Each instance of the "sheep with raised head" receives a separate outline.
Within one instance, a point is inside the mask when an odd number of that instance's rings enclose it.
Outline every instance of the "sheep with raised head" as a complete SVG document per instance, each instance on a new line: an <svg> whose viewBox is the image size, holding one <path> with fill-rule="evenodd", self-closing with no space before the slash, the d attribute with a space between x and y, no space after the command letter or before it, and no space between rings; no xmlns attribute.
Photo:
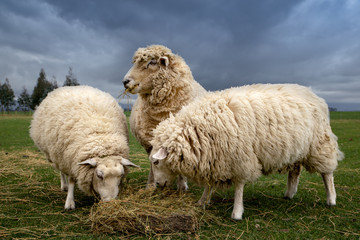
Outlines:
<svg viewBox="0 0 360 240"><path fill-rule="evenodd" d="M153 165L154 177L156 183L161 186L170 185L177 173L181 174L206 187L198 203L202 205L208 202L212 187L218 187L235 185L235 197L232 218L237 220L242 218L243 210L243 189L246 182L254 181L262 174L269 174L277 171L288 172L288 183L285 197L292 198L296 192L301 168L303 165L309 172L317 172L322 175L327 194L327 205L336 205L336 196L333 178L333 173L344 154L338 149L337 138L330 128L328 108L324 100L317 96L308 88L292 84L259 84L235 88L213 93L209 93L186 106L175 115L160 123L154 131L154 137L151 143L153 147L150 159Z"/></svg>
<svg viewBox="0 0 360 240"><path fill-rule="evenodd" d="M75 182L83 192L88 195L98 194L105 202L117 197L121 181L128 172L128 166L137 167L128 158L129 151L128 144L128 133L126 119L122 109L111 95L89 86L61 87L48 94L35 111L30 129L30 135L37 146L61 173L61 190L68 191L65 206L65 210L75 209L74 192Z"/></svg>
<svg viewBox="0 0 360 240"><path fill-rule="evenodd" d="M204 94L206 91L199 83L194 80L191 70L182 57L174 53L167 47L160 45L152 45L145 48L139 48L135 53L133 57L133 66L124 77L123 82L126 91L135 94L139 95L132 109L130 119L130 128L135 137L149 154L152 148L150 142L153 137L152 132L160 122L168 118L170 113L177 113L181 108L189 103L199 96ZM179 175L178 188L181 190L187 190L187 185L186 180ZM152 169L150 168L148 183L148 187L153 185L153 180Z"/></svg>

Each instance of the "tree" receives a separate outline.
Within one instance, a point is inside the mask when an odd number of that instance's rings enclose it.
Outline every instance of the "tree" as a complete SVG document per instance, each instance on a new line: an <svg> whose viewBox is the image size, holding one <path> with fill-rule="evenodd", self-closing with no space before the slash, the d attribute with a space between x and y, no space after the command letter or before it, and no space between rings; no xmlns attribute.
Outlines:
<svg viewBox="0 0 360 240"><path fill-rule="evenodd" d="M38 106L47 95L50 92L58 87L55 77L53 77L53 81L51 82L50 82L46 79L46 75L44 69L41 69L41 70L38 77L36 86L34 88L33 92L31 96L31 109L35 110L36 106Z"/></svg>
<svg viewBox="0 0 360 240"><path fill-rule="evenodd" d="M27 91L27 90L24 86L22 91L18 98L17 103L18 101L18 110L23 111L28 111L30 110L31 102L31 98Z"/></svg>
<svg viewBox="0 0 360 240"><path fill-rule="evenodd" d="M76 75L75 77L72 71L72 69L70 66L69 69L68 75L66 75L66 78L64 83L63 86L76 86L80 85L77 80Z"/></svg>
<svg viewBox="0 0 360 240"><path fill-rule="evenodd" d="M57 85L56 77L54 76L52 76L52 80L51 81L47 81L47 82L43 95L43 100L47 95L47 94L56 89L57 87L58 89L58 83Z"/></svg>
<svg viewBox="0 0 360 240"><path fill-rule="evenodd" d="M9 111L11 106L13 106L15 103L15 99L14 101L15 96L8 79L6 77L5 83L1 85L0 83L0 98L1 110L2 112L5 108L6 111Z"/></svg>

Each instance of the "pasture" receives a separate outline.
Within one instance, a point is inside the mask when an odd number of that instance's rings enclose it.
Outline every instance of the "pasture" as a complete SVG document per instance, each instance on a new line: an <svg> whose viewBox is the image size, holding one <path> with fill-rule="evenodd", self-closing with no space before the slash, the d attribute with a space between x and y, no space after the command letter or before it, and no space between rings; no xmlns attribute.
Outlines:
<svg viewBox="0 0 360 240"><path fill-rule="evenodd" d="M332 129L339 139L340 148L345 154L345 158L339 165L334 174L337 193L337 206L330 208L326 206L326 196L321 176L302 171L297 194L292 200L282 199L286 187L287 175L276 174L262 177L256 182L246 185L244 191L244 204L245 210L242 221L233 221L230 217L233 205L233 189L217 190L212 197L212 202L203 213L199 228L195 233L157 234L153 233L135 234L114 233L110 234L96 234L92 232L89 216L96 199L85 195L76 188L75 193L76 209L72 211L64 211L66 194L60 190L60 177L34 145L28 133L31 116L24 114L0 114L0 239L64 239L129 239L147 239L151 238L168 239L343 239L360 239L360 112L331 112ZM146 153L131 134L130 139L130 160L142 167L138 169L132 169L125 184L127 188L145 188L149 167ZM189 197L193 198L194 205L201 195L202 188L189 182Z"/></svg>

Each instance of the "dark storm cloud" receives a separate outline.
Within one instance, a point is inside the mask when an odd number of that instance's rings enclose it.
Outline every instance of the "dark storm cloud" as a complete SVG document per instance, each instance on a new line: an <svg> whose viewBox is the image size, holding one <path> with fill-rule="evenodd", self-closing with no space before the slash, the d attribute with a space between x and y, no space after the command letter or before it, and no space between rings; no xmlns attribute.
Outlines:
<svg viewBox="0 0 360 240"><path fill-rule="evenodd" d="M21 91L21 87L25 86L31 91L42 66L49 75L56 75L59 85L63 82L69 66L71 65L81 84L88 84L109 92L116 97L122 88L121 79L130 67L133 53L138 47L144 47L151 44L164 44L183 57L192 69L194 77L208 90L215 90L252 83L297 83L310 86L330 103L351 103L356 109L360 110L359 88L360 84L360 43L360 2L348 0L258 1L189 1L127 1L108 0L104 1L43 0L23 1L0 1L0 82L7 76L17 94Z"/></svg>

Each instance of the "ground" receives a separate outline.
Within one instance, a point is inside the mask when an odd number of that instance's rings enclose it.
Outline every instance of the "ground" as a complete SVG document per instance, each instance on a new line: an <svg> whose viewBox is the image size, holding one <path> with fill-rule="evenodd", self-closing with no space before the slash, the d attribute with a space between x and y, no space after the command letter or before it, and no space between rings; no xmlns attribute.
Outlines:
<svg viewBox="0 0 360 240"><path fill-rule="evenodd" d="M129 238L133 239L156 238L168 239L172 238L187 239L325 239L360 239L360 233L360 152L360 112L349 113L331 113L331 124L334 132L339 138L340 149L345 153L345 159L339 163L338 167L334 174L337 193L337 206L330 208L326 206L326 196L323 184L320 176L302 171L298 192L292 200L282 199L286 186L286 175L276 174L260 178L257 182L246 185L244 192L244 220L236 222L230 219L233 202L233 188L216 192L212 198L212 202L203 213L198 230L194 233L158 234L139 233L133 234L120 233L95 235L92 230L89 216L96 199L86 196L76 189L75 193L76 211L64 211L66 193L61 191L59 173L53 169L34 145L30 138L28 133L31 115L27 114L0 114L0 239L27 238L61 239L66 238L89 239L114 239ZM130 160L140 165L141 169L132 169L125 184L129 188L145 188L149 166L147 156L145 152L132 136L130 136ZM194 204L201 196L202 188L190 183L189 197L193 199Z"/></svg>

